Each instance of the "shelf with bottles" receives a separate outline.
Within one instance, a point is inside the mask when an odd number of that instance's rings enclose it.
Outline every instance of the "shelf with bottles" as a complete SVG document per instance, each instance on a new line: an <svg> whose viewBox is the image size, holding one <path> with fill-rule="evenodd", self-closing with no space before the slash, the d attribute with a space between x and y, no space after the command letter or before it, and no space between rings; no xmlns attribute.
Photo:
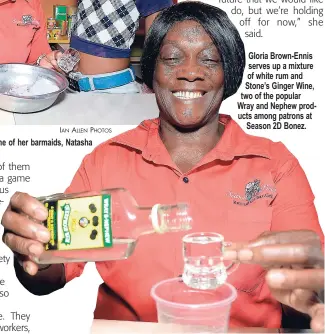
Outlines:
<svg viewBox="0 0 325 334"><path fill-rule="evenodd" d="M48 43L51 44L70 44L70 38L66 37L67 38L52 39L48 39Z"/></svg>
<svg viewBox="0 0 325 334"><path fill-rule="evenodd" d="M58 5L53 5L53 11L51 17L47 17L47 39L50 44L70 44L70 38L71 28L75 21L76 17L76 6Z"/></svg>

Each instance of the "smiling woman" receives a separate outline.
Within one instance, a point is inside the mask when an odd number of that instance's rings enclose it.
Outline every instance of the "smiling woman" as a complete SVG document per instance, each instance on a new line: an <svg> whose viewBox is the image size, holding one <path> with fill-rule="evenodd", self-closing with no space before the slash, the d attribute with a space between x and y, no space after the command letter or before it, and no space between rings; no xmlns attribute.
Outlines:
<svg viewBox="0 0 325 334"><path fill-rule="evenodd" d="M158 16L148 34L145 42L142 60L142 70L143 80L149 88L153 88L153 82L156 62L162 54L161 46L168 43L173 44L173 37L170 36L165 39L167 33L174 35L182 33L181 39L176 37L178 44L187 44L187 48L195 44L202 49L197 51L201 52L200 56L203 63L213 65L220 63L225 75L224 81L225 87L223 97L225 99L235 93L241 84L245 65L245 49L239 33L224 11L216 7L203 4L200 5L195 2L189 2L185 3L180 3L177 7L173 6L165 10L163 15ZM169 59L172 66L172 61L178 62L186 56L181 50L177 50L177 42L173 53L176 53ZM184 30L178 25L181 23L191 26ZM200 40L204 37L204 41Z"/></svg>
<svg viewBox="0 0 325 334"><path fill-rule="evenodd" d="M162 119L170 118L174 124L188 128L201 126L217 116L215 111L219 109L224 93L224 72L221 58L215 45L205 31L204 28L194 21L185 21L178 24L171 29L163 40L157 62L155 73L153 80L153 87L158 99ZM179 34L182 38L182 43L179 42Z"/></svg>
<svg viewBox="0 0 325 334"><path fill-rule="evenodd" d="M214 135L203 136L206 142L204 149L200 143L193 157L193 142L189 146L186 155L192 161L182 161L183 167L177 165L183 170L191 169L202 157L216 145L224 129L224 125L219 123L219 109L223 100L236 93L242 81L245 64L245 51L243 43L237 30L228 18L225 12L216 7L194 2L187 2L168 8L156 19L147 36L142 59L142 74L145 84L154 90L160 112L161 136L165 144L170 147L176 139L167 140L171 137L170 133L166 136L166 128L169 133L172 127L177 132L194 132L198 139L203 140L201 133L213 131ZM178 153L174 152L176 160Z"/></svg>
<svg viewBox="0 0 325 334"><path fill-rule="evenodd" d="M136 128L119 135L100 145L84 158L66 193L72 193L122 187L129 190L140 205L151 206L157 203L184 202L189 204L194 224L193 232L207 231L222 234L227 240L237 244L261 245L271 241L278 267L288 265L279 244L295 244L300 249L313 249L313 252L304 254L304 262L294 261L301 269L311 266L313 254L318 253L323 236L313 201L314 197L306 177L297 160L282 143L276 143L264 138L247 135L230 116L218 113L223 100L235 94L241 83L245 64L244 46L237 31L224 12L201 2L186 1L162 11L152 25L145 45L142 62L142 73L146 84L154 90L161 115L156 119L146 120ZM168 235L150 235L140 241L133 255L125 261L97 262L96 266L104 282L100 287L94 315L96 319L157 321L156 305L150 296L150 288L160 281L180 275L183 271L182 238L185 233L179 232ZM39 257L44 250L43 244L49 241L49 232L38 222L46 219L47 212L43 205L29 195L16 192L11 199L10 205L3 216L2 223L6 230L4 241L13 251L20 254L20 261L16 260L15 267L18 279L30 292L41 295L57 290L82 273L86 263L55 264L41 269L32 259ZM227 279L237 289L238 295L231 308L230 327L257 327L280 328L284 299L273 293L265 279L267 267L263 268L259 263L243 264ZM305 308L297 309L310 314L312 300L307 299ZM296 234L291 230L306 230ZM116 233L113 223L112 234ZM294 317L293 325L298 323Z"/></svg>

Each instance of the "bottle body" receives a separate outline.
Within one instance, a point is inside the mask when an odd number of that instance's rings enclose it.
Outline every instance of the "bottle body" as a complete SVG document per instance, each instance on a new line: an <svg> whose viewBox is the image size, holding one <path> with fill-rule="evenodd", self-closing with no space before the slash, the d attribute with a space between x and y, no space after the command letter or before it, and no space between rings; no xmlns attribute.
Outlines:
<svg viewBox="0 0 325 334"><path fill-rule="evenodd" d="M130 193L125 188L116 188L95 192L88 192L68 195L60 194L39 198L48 210L48 217L44 224L49 230L51 237L49 243L45 245L45 250L38 260L40 264L62 263L69 262L94 262L126 259L132 254L141 235L155 233L165 233L171 231L187 230L191 228L191 219L188 215L186 204L166 205L157 204L153 207L139 207Z"/></svg>

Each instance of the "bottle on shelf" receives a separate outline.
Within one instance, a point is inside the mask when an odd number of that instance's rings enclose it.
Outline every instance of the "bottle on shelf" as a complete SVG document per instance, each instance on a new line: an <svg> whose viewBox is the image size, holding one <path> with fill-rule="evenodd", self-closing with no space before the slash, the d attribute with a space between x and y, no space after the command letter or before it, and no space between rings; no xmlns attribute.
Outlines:
<svg viewBox="0 0 325 334"><path fill-rule="evenodd" d="M45 250L37 261L41 264L46 264L72 262L95 262L126 259L132 254L140 237L147 234L186 231L192 229L192 219L189 213L189 207L186 203L164 204L156 204L151 207L140 207L129 191L123 187L105 190L70 194L56 194L38 198L48 210L48 219L43 222L50 232L50 240L45 246Z"/></svg>

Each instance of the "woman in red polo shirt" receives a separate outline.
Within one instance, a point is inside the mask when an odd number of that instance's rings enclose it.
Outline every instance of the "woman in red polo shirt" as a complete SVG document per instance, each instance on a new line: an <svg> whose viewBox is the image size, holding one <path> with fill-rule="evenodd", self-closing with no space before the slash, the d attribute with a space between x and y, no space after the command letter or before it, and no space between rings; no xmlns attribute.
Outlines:
<svg viewBox="0 0 325 334"><path fill-rule="evenodd" d="M142 69L144 81L155 93L160 112L159 118L145 121L136 128L105 142L84 158L66 193L122 187L130 190L139 204L148 206L156 203L185 202L190 203L194 232L207 231L222 233L226 239L235 243L234 257L245 262L227 280L238 290L238 298L233 302L230 318L230 327L257 327L280 328L285 304L314 318L312 292L319 287L325 271L310 267L321 265L321 241L323 236L313 201L314 197L306 177L298 161L282 143L275 143L267 139L246 134L231 117L220 113L221 102L236 93L241 83L245 65L245 49L239 33L222 10L199 2L186 1L163 11L152 24L144 47ZM95 264L104 282L99 291L95 315L97 319L148 321L157 321L155 304L150 295L150 288L159 281L180 275L183 269L182 248L181 240L186 232L142 237L131 257L123 261L99 262ZM22 255L15 265L17 277L28 290L37 295L47 294L60 288L82 273L85 263L56 264L39 268L32 260L44 251L43 243L49 242L49 231L43 226L25 217L27 215L40 222L46 219L48 213L42 204L27 194L15 193L1 221L6 230L4 240L10 249ZM292 272L295 278L308 274L319 278L318 283L310 279L309 296L299 306L290 296L295 295L296 288L291 284L282 292L270 280L261 264L271 265L280 268L289 264L306 269ZM251 248L236 252L242 241L253 241L243 246ZM253 255L252 247L256 252L261 251L263 256Z"/></svg>
<svg viewBox="0 0 325 334"><path fill-rule="evenodd" d="M1 46L0 57L0 64L7 63L16 63L37 64L43 67L54 69L58 69L57 64L57 60L62 53L57 51L52 51L48 43L46 33L46 23L43 11L39 0L0 0L0 42Z"/></svg>

